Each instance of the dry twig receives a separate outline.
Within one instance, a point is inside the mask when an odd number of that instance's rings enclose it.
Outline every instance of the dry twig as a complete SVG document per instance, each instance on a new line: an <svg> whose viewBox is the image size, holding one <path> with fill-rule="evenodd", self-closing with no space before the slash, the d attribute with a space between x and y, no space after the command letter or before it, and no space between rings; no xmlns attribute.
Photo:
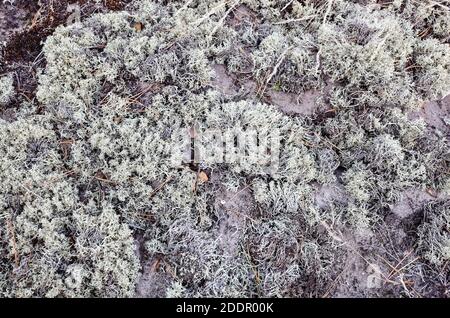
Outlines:
<svg viewBox="0 0 450 318"><path fill-rule="evenodd" d="M14 261L16 269L17 268L19 267L20 261L19 255L17 249L17 245L16 240L14 227L12 222L12 218L8 218L6 219L7 227L8 231L11 242L12 248L12 252L14 256Z"/></svg>

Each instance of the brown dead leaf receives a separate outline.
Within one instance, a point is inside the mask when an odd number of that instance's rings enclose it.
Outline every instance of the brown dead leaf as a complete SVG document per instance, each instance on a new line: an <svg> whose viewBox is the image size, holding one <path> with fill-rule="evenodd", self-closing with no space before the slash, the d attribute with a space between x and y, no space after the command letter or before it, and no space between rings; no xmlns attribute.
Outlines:
<svg viewBox="0 0 450 318"><path fill-rule="evenodd" d="M143 24L140 22L138 22L134 24L134 29L135 27L136 32L141 32L143 28Z"/></svg>
<svg viewBox="0 0 450 318"><path fill-rule="evenodd" d="M208 181L209 179L206 173L202 171L201 171L198 176L198 180L199 179L201 183L204 183Z"/></svg>
<svg viewBox="0 0 450 318"><path fill-rule="evenodd" d="M427 188L426 191L429 195L435 198L439 197L438 196L436 192L432 189Z"/></svg>
<svg viewBox="0 0 450 318"><path fill-rule="evenodd" d="M113 120L116 124L120 124L121 123L123 118L120 116L115 116L113 119Z"/></svg>

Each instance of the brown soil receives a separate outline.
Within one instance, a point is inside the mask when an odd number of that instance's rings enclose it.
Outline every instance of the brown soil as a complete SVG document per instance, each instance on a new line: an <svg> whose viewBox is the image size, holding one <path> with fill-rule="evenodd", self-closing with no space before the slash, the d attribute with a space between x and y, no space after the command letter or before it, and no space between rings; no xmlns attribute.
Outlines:
<svg viewBox="0 0 450 318"><path fill-rule="evenodd" d="M447 135L450 135L450 127L448 123L450 119L450 95L449 95L440 100L428 102L423 105L421 109L417 111L410 114L410 118L422 118L431 129L437 129L441 131ZM444 121L447 117L447 123Z"/></svg>

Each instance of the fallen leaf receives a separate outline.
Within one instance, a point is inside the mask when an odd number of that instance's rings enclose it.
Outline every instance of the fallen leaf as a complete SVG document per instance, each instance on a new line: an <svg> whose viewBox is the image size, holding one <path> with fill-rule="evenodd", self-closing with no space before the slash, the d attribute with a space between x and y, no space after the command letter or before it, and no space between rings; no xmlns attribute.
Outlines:
<svg viewBox="0 0 450 318"><path fill-rule="evenodd" d="M113 119L113 120L116 124L120 124L122 121L122 117L120 116L115 116Z"/></svg>
<svg viewBox="0 0 450 318"><path fill-rule="evenodd" d="M202 171L201 171L198 176L198 179L203 183L207 182L209 179L206 173Z"/></svg>
<svg viewBox="0 0 450 318"><path fill-rule="evenodd" d="M143 24L139 22L134 24L134 29L135 27L136 32L141 32L143 28Z"/></svg>
<svg viewBox="0 0 450 318"><path fill-rule="evenodd" d="M438 196L434 190L428 188L427 190L426 188L426 192L431 196L435 198L439 197Z"/></svg>

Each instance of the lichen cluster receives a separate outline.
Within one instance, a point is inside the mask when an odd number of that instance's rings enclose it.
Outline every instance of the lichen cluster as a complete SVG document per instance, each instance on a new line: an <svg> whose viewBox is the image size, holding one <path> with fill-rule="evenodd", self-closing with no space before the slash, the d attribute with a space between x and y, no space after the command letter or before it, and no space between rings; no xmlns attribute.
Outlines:
<svg viewBox="0 0 450 318"><path fill-rule="evenodd" d="M1 76L0 79L0 105L4 105L11 101L11 100L14 95L13 79L12 74L6 74L8 75Z"/></svg>
<svg viewBox="0 0 450 318"><path fill-rule="evenodd" d="M437 6L414 1L379 4L375 1L264 1L169 1L135 0L123 11L93 15L76 24L61 26L44 42L43 53L46 63L39 73L36 101L22 104L14 121L0 119L0 292L2 296L90 297L133 296L146 259L156 259L165 278L165 293L156 296L251 296L306 297L322 295L343 268L346 254L340 229L368 236L406 189L432 189L438 193L450 193L448 132L430 129L422 119L411 119L408 114L428 101L440 99L450 91L449 12ZM254 127L263 132L278 131L281 138L279 169L273 174L256 165L201 162L193 168L189 163L173 165L171 158L178 128L187 130L195 125L225 130L234 127ZM433 267L450 261L450 240L448 203L434 202L439 208L425 207L426 217L417 232L417 249ZM275 107L266 94L275 91L299 95L311 89L321 92L317 102L329 109L309 116L288 116ZM227 95L212 84L215 77L214 65L222 65L240 87L235 94ZM14 99L13 78L8 75L0 78L0 105L5 105ZM338 187L345 194L318 205L317 190L322 186ZM207 173L207 180L199 180L199 171ZM420 32L431 24L426 35ZM249 90L245 83L255 84Z"/></svg>

